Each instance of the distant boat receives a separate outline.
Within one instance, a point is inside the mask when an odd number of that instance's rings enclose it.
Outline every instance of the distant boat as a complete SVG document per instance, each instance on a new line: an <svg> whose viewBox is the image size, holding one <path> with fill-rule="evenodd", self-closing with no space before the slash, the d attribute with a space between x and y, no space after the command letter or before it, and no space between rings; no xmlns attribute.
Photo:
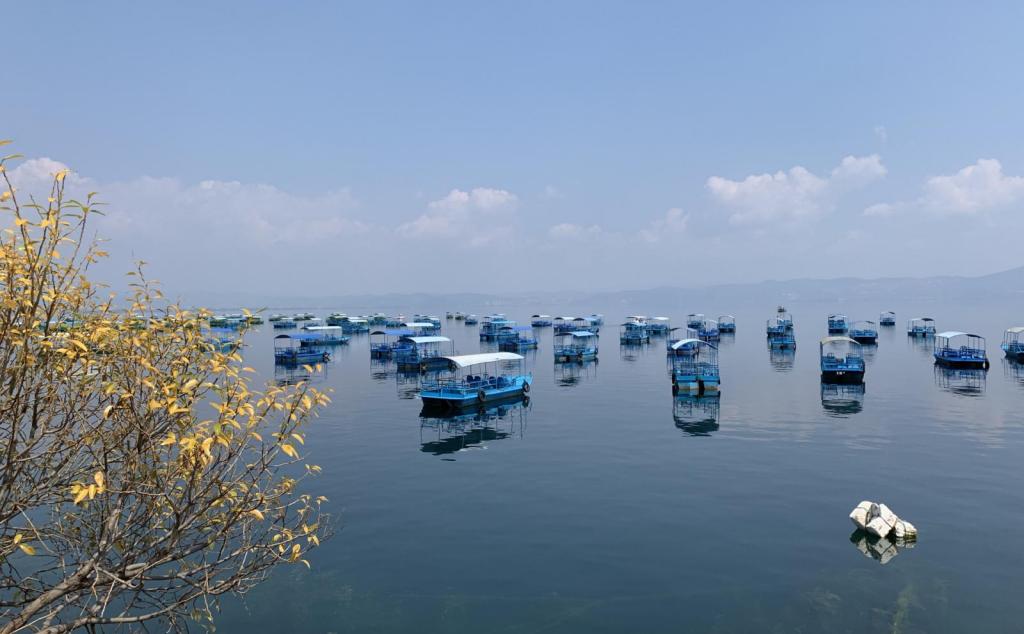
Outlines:
<svg viewBox="0 0 1024 634"><path fill-rule="evenodd" d="M479 323L479 319L477 315L473 314L469 314L465 316L464 321L465 325L476 325Z"/></svg>
<svg viewBox="0 0 1024 634"><path fill-rule="evenodd" d="M849 322L847 316L840 314L833 314L828 317L828 334L846 334L849 329Z"/></svg>
<svg viewBox="0 0 1024 634"><path fill-rule="evenodd" d="M653 336L660 336L667 335L672 331L669 317L652 317L647 324L649 334Z"/></svg>
<svg viewBox="0 0 1024 634"><path fill-rule="evenodd" d="M935 335L933 346L933 355L937 364L954 368L964 368L989 369L989 363L985 347L985 338L979 335L957 331L946 331Z"/></svg>
<svg viewBox="0 0 1024 634"><path fill-rule="evenodd" d="M718 323L716 320L704 319L698 328L698 338L699 338L705 341L718 341L720 338L720 332Z"/></svg>
<svg viewBox="0 0 1024 634"><path fill-rule="evenodd" d="M736 329L735 317L732 315L727 314L718 316L718 325L720 333L724 334L735 333Z"/></svg>
<svg viewBox="0 0 1024 634"><path fill-rule="evenodd" d="M454 345L448 337L436 335L422 335L420 336L404 336L399 339L393 353L393 357L398 370L423 370L447 366L446 355L454 354Z"/></svg>
<svg viewBox="0 0 1024 634"><path fill-rule="evenodd" d="M538 348L538 341L533 335L533 330L532 326L520 326L507 326L501 329L498 339L499 349L503 351L519 352Z"/></svg>
<svg viewBox="0 0 1024 634"><path fill-rule="evenodd" d="M698 329L704 320L704 314L695 313L687 315L686 325L690 328Z"/></svg>
<svg viewBox="0 0 1024 634"><path fill-rule="evenodd" d="M302 333L292 335L284 334L276 336L274 342L274 353L275 363L285 365L314 364L330 360L330 354L323 347L308 344L310 337Z"/></svg>
<svg viewBox="0 0 1024 634"><path fill-rule="evenodd" d="M867 320L853 322L849 332L849 337L861 344L873 345L877 343L878 331L874 322Z"/></svg>
<svg viewBox="0 0 1024 634"><path fill-rule="evenodd" d="M1004 335L1002 344L1000 346L1007 358L1018 361L1024 360L1024 341L1022 341L1022 334L1024 334L1024 327L1017 326L1007 329Z"/></svg>
<svg viewBox="0 0 1024 634"><path fill-rule="evenodd" d="M273 322L273 329L293 329L297 328L297 322L291 318L283 317Z"/></svg>
<svg viewBox="0 0 1024 634"><path fill-rule="evenodd" d="M882 312L879 318L879 325L883 327L892 327L896 325L896 315L893 311Z"/></svg>
<svg viewBox="0 0 1024 634"><path fill-rule="evenodd" d="M720 376L717 347L710 343L699 339L687 339L679 341L676 345L682 347L687 346L693 348L693 354L673 357L672 372L672 391L674 395L681 393L704 395L709 393L718 394L720 389Z"/></svg>
<svg viewBox="0 0 1024 634"><path fill-rule="evenodd" d="M620 327L620 344L627 345L638 345L649 342L650 336L645 322L638 321L634 320L624 322Z"/></svg>
<svg viewBox="0 0 1024 634"><path fill-rule="evenodd" d="M476 407L506 399L514 399L529 393L533 375L523 373L522 366L523 356L509 352L496 352L444 357L445 363L452 376L443 378L432 378L421 381L419 395L425 408L458 409L466 407ZM503 366L510 363L518 363L517 372L505 372ZM475 368L483 368L483 373L473 374Z"/></svg>
<svg viewBox="0 0 1024 634"><path fill-rule="evenodd" d="M581 362L596 359L598 355L597 335L589 331L574 331L556 335L557 340L554 346L554 359L556 363L567 362Z"/></svg>
<svg viewBox="0 0 1024 634"><path fill-rule="evenodd" d="M369 333L370 345L370 358L382 360L392 359L400 338L408 336L414 336L415 332L410 329L387 329L383 330L376 330Z"/></svg>
<svg viewBox="0 0 1024 634"><path fill-rule="evenodd" d="M831 336L822 339L819 344L820 350L820 368L822 381L828 383L860 383L864 381L865 363L860 344L851 338L843 336Z"/></svg>
<svg viewBox="0 0 1024 634"><path fill-rule="evenodd" d="M538 328L551 327L553 324L552 318L548 315L536 314L531 317L531 327Z"/></svg>
<svg viewBox="0 0 1024 634"><path fill-rule="evenodd" d="M305 333L310 333L319 338L315 340L321 345L342 345L346 344L350 341L351 337L343 334L343 329L339 326L311 325L307 325L302 328Z"/></svg>
<svg viewBox="0 0 1024 634"><path fill-rule="evenodd" d="M908 320L907 332L908 336L915 337L923 337L934 336L936 332L935 321L929 317L916 317Z"/></svg>

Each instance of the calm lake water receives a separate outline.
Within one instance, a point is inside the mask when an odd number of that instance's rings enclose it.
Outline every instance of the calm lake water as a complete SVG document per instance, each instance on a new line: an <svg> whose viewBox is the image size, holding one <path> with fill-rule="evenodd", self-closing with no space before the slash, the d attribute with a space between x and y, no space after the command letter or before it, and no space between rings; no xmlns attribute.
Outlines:
<svg viewBox="0 0 1024 634"><path fill-rule="evenodd" d="M663 339L642 348L619 348L617 324L631 313L667 314L684 327L686 312L647 306L412 306L403 311L503 312L525 324L532 313L604 313L598 364L563 369L553 364L550 329L540 331L540 349L526 356L535 380L529 405L503 408L478 421L422 420L415 382L370 362L365 334L339 350L319 381L334 390L333 403L309 431L308 458L324 467L310 492L329 496L337 534L310 557L313 567L287 566L242 602L228 601L217 625L222 632L599 632L760 631L909 632L1020 631L1024 615L1021 590L1024 579L1024 368L1005 363L998 347L1004 328L1024 322L1021 302L988 306L791 304L798 346L794 356L771 356L766 346L763 327L775 306L692 306L689 311L736 312L738 332L720 343L722 394L715 402L688 402L672 398ZM897 312L897 327L881 330L878 347L868 352L864 393L824 390L819 383L818 346L830 311L873 320L888 308ZM922 314L936 318L939 329L973 330L987 336L992 369L982 376L947 375L933 368L931 349L906 338L905 319ZM849 511L862 499L881 500L920 529L919 541L882 566L852 544ZM247 359L269 378L274 374L270 324L248 335ZM442 330L463 354L481 350L476 328L448 320ZM330 307L351 314L387 307Z"/></svg>

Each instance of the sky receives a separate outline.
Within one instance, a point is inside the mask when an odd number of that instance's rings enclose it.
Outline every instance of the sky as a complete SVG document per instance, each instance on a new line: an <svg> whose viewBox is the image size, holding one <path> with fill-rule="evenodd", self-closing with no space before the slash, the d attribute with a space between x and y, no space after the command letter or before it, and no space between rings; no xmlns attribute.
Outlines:
<svg viewBox="0 0 1024 634"><path fill-rule="evenodd" d="M170 293L237 291L288 294L632 289L797 278L978 275L1022 265L1017 237L1024 228L1024 160L1023 5L1015 2L507 2L165 2L15 3L5 8L5 87L0 103L0 136L27 158L10 171L22 193L36 191L63 165L74 171L70 187L99 192L107 214L94 225L112 256L97 273L115 281L138 258Z"/></svg>

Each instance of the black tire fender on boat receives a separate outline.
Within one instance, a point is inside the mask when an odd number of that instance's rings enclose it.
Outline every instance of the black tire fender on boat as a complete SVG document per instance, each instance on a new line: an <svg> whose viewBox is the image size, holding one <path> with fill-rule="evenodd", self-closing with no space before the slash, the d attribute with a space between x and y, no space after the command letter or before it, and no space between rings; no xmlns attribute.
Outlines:
<svg viewBox="0 0 1024 634"><path fill-rule="evenodd" d="M986 358L984 362L984 368L986 371L990 369L990 363L988 359Z"/></svg>
<svg viewBox="0 0 1024 634"><path fill-rule="evenodd" d="M674 396L678 394L679 390L679 387L677 383L673 382L672 387L672 393Z"/></svg>
<svg viewBox="0 0 1024 634"><path fill-rule="evenodd" d="M485 390L481 388L481 389L478 390L477 395L479 401L482 402L486 401L487 396Z"/></svg>
<svg viewBox="0 0 1024 634"><path fill-rule="evenodd" d="M530 385L529 383L524 381L523 385L522 390L525 394L530 392Z"/></svg>

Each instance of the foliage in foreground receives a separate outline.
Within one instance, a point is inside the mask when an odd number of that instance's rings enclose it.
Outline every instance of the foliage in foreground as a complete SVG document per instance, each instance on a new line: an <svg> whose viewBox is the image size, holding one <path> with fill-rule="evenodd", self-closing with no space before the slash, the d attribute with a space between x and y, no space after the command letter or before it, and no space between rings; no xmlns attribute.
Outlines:
<svg viewBox="0 0 1024 634"><path fill-rule="evenodd" d="M0 634L23 631L66 632L74 629L153 622L169 630L187 629L189 622L212 620L220 594L245 592L281 563L308 563L305 555L325 537L328 517L319 511L323 500L301 492L301 482L320 468L302 463L303 428L330 399L307 384L254 388L237 350L221 351L208 343L201 326L206 315L168 304L138 270L131 295L117 304L87 280L88 267L104 254L85 231L96 210L93 193L77 201L65 195L66 172L55 174L47 200L22 200L5 172L11 156L0 159L0 211L9 225L0 238Z"/></svg>

